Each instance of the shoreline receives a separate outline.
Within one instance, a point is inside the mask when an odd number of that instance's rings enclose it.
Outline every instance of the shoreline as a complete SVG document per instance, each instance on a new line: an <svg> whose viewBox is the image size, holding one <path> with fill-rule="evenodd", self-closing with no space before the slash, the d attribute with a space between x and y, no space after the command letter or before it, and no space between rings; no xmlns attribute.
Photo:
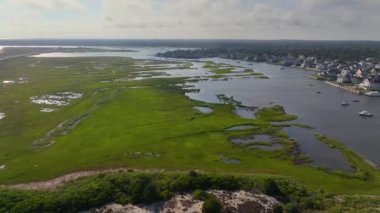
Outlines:
<svg viewBox="0 0 380 213"><path fill-rule="evenodd" d="M318 77L310 76L311 79L319 81L325 81L323 82L334 87L342 89L353 93L359 95L365 95L362 92L357 90L353 88L350 88L346 86L339 85L338 83L331 81L326 80L318 79ZM289 67L299 69L305 71L315 72L319 72L318 70L310 68L306 68L294 66L287 66ZM262 62L267 64L276 65L282 67L284 67L280 65L275 63Z"/></svg>
<svg viewBox="0 0 380 213"><path fill-rule="evenodd" d="M328 81L323 81L327 84L341 89L354 93L358 95L364 95L359 91L358 91L353 88L349 88L349 87L342 86L334 82Z"/></svg>

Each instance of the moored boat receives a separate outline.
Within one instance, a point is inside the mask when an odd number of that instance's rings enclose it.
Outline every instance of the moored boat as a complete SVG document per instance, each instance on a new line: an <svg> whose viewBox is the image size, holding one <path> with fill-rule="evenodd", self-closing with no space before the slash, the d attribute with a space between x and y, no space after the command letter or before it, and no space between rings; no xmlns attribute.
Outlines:
<svg viewBox="0 0 380 213"><path fill-rule="evenodd" d="M363 117L372 117L373 115L373 114L367 111L361 111L363 112L359 112L359 115Z"/></svg>
<svg viewBox="0 0 380 213"><path fill-rule="evenodd" d="M380 93L376 91L371 91L373 92L369 92L365 93L366 96L375 97L380 97Z"/></svg>
<svg viewBox="0 0 380 213"><path fill-rule="evenodd" d="M348 106L350 104L346 101L342 101L341 104L343 106Z"/></svg>

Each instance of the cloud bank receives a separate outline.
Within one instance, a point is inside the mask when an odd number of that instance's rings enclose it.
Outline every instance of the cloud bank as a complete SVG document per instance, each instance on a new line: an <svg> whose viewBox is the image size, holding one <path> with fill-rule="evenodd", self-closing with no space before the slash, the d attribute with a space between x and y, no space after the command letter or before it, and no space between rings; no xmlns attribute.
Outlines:
<svg viewBox="0 0 380 213"><path fill-rule="evenodd" d="M148 38L153 39L157 38L230 39L307 39L380 40L380 12L380 0L374 0L190 0L50 0L0 0L0 37L13 38Z"/></svg>

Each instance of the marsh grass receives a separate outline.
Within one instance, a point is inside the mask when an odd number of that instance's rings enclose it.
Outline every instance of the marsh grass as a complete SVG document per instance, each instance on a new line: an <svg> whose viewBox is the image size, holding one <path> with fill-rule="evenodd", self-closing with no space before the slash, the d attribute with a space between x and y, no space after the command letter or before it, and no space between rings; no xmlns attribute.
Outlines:
<svg viewBox="0 0 380 213"><path fill-rule="evenodd" d="M305 163L302 155L294 153L296 149L296 142L289 140L281 127L270 123L274 121L289 121L295 119L296 115L288 115L281 106L266 107L257 112L256 119L244 119L232 112L239 103L230 97L221 97L226 104L208 104L214 111L206 115L198 112L192 107L205 105L204 103L191 100L184 95L186 91L175 85L185 83L185 78L160 78L137 81L115 81L115 79L130 78L141 69L134 66L139 60L120 58L66 58L62 59L32 58L20 58L1 62L0 67L1 71L0 76L4 79L28 78L28 83L16 84L1 88L0 110L8 115L0 121L0 165L6 165L5 169L0 170L0 184L7 184L45 180L76 171L124 167L143 169L162 169L166 171L187 171L196 169L212 173L263 174L277 175L295 178L312 189L321 188L332 193L357 194L380 194L379 171L370 168L361 158L353 157L360 171L366 171L369 178L365 179L341 175L314 168ZM232 145L227 139L232 136L246 134L273 134L278 136L284 146L282 150L269 151ZM49 113L40 113L41 106L29 103L30 97L56 93L68 89L85 95L59 110ZM91 115L78 122L69 122L65 129L71 129L64 134L54 134L54 145L36 151L33 147L33 141L40 139L65 121L77 118L87 113ZM240 131L225 131L226 128L240 124L251 124L256 128ZM227 156L241 160L240 164L226 164L220 161L221 152ZM155 153L155 156L145 155L134 156L128 153ZM55 69L54 67L68 65L68 69ZM293 164L301 159L302 163L298 165Z"/></svg>

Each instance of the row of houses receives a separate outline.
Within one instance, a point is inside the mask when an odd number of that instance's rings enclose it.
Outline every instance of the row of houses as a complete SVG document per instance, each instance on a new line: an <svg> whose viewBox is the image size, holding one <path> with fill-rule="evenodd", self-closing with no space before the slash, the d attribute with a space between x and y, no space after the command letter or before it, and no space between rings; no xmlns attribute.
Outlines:
<svg viewBox="0 0 380 213"><path fill-rule="evenodd" d="M380 91L380 63L371 58L357 62L348 62L340 63L336 60L320 60L315 57L310 57L300 56L296 58L289 56L281 59L281 64L284 66L296 66L301 67L307 69L311 69L319 72L319 76L320 76L330 81L336 81L339 83L348 84L352 84L357 86L365 90L370 91Z"/></svg>
<svg viewBox="0 0 380 213"><path fill-rule="evenodd" d="M218 56L223 58L244 60L248 61L265 62L277 64L284 66L294 66L306 69L317 71L320 76L330 81L335 81L339 83L350 84L356 85L356 86L368 91L380 91L380 62L370 58L360 61L352 62L354 61L349 61L341 62L337 60L329 60L327 59L323 60L313 56L306 56L302 55L295 57L290 54L287 56L280 56L272 54L265 54L247 55L247 53L237 51L220 55Z"/></svg>

